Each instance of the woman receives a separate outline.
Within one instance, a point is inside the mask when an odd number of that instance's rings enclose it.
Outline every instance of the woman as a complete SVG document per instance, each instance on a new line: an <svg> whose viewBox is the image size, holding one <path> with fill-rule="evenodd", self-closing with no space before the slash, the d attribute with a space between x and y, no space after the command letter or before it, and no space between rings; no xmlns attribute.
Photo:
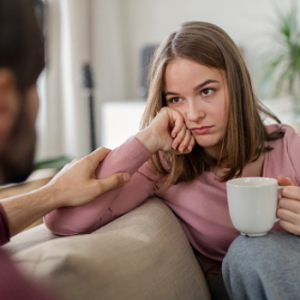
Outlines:
<svg viewBox="0 0 300 300"><path fill-rule="evenodd" d="M101 178L120 171L126 171L132 175L131 181L124 187L98 198L92 203L79 208L66 208L55 211L45 217L46 224L55 233L66 235L91 232L139 205L153 193L158 194L162 199L176 214L188 238L207 277L212 278L220 275L222 262L230 245L240 235L232 226L229 215L226 194L226 181L232 178L242 176L260 176L278 178L280 185L300 184L300 161L297 154L300 144L300 138L291 127L282 125L276 117L259 103L254 94L247 69L237 47L226 33L215 25L201 22L190 22L182 25L180 29L169 36L156 51L151 65L149 97L143 120L143 129L109 154L98 170L97 177ZM278 212L281 221L274 226L273 231L287 231L296 234L300 232L300 187L290 187L284 189ZM234 270L230 269L234 255L224 268L225 279L228 291L234 299L250 299L251 290L231 288L236 285ZM265 126L261 117L269 117L279 124Z"/></svg>

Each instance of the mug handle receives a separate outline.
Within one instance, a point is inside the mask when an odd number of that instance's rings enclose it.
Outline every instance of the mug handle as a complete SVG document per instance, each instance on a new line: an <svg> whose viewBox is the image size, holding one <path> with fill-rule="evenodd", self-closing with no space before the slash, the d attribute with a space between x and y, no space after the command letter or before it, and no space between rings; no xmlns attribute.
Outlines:
<svg viewBox="0 0 300 300"><path fill-rule="evenodd" d="M286 186L278 186L277 189L279 190L285 187ZM275 222L276 222L280 221L280 218L275 217Z"/></svg>

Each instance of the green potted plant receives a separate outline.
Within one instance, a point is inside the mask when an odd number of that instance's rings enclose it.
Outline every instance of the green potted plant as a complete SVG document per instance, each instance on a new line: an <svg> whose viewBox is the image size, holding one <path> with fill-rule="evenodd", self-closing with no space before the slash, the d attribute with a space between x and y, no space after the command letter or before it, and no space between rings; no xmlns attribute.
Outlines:
<svg viewBox="0 0 300 300"><path fill-rule="evenodd" d="M276 19L274 23L274 32L270 35L269 46L268 50L264 53L263 72L263 83L264 87L268 86L268 89L272 96L289 96L292 100L294 116L298 121L300 117L300 27L298 6L296 1L292 1L290 8L287 12L282 12L278 7L276 10Z"/></svg>

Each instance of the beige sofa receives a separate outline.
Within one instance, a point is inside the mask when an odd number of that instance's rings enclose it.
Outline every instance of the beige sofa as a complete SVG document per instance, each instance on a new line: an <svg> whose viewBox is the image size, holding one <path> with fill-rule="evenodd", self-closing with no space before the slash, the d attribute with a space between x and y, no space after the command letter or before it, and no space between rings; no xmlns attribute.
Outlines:
<svg viewBox="0 0 300 300"><path fill-rule="evenodd" d="M31 229L16 236L4 248L11 252L14 260L19 268L29 276L61 295L67 300L91 300L95 299L116 300L149 300L205 300L210 298L208 287L191 247L177 219L168 207L156 197L149 199L141 206L101 228L91 234L66 237L59 237L52 234L43 224Z"/></svg>

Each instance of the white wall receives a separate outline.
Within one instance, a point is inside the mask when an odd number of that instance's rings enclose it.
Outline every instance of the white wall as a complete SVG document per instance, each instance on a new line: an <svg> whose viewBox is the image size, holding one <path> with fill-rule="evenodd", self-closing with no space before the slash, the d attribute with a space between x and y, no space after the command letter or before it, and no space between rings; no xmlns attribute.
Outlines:
<svg viewBox="0 0 300 300"><path fill-rule="evenodd" d="M274 15L274 5L279 1L269 0L253 0L249 1L233 0L211 0L209 1L199 0L118 0L121 10L120 20L124 55L124 65L127 75L125 79L125 92L124 99L133 99L138 96L137 91L139 84L140 58L140 51L143 46L147 44L157 44L161 42L163 38L178 28L181 23L194 20L199 20L213 23L223 28L232 37L236 44L244 49L245 58L251 68L253 68L257 56L265 44L266 38L271 27L270 20ZM289 1L280 1L280 7L289 7Z"/></svg>

